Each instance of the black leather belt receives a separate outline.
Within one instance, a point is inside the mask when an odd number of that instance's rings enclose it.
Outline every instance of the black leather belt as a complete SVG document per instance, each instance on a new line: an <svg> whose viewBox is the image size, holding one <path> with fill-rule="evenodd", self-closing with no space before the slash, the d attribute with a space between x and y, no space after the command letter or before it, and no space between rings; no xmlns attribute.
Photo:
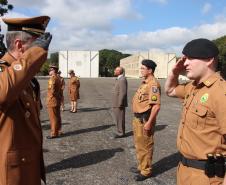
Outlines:
<svg viewBox="0 0 226 185"><path fill-rule="evenodd" d="M189 159L185 158L182 154L181 157L181 163L185 166L194 168L202 170L205 170L206 160L199 160Z"/></svg>
<svg viewBox="0 0 226 185"><path fill-rule="evenodd" d="M134 113L134 117L138 118L139 119L143 120L143 119L147 121L149 118L151 110L148 110L148 111L141 113Z"/></svg>

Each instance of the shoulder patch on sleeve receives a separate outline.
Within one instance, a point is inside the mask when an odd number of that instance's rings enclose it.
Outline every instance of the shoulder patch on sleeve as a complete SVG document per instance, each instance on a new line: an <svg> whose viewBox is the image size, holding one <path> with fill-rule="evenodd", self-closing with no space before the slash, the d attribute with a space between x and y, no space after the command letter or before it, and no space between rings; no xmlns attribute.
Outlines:
<svg viewBox="0 0 226 185"><path fill-rule="evenodd" d="M151 98L152 101L157 101L157 96L153 95Z"/></svg>
<svg viewBox="0 0 226 185"><path fill-rule="evenodd" d="M152 86L151 89L152 89L152 93L158 93L158 91L159 91L157 86Z"/></svg>

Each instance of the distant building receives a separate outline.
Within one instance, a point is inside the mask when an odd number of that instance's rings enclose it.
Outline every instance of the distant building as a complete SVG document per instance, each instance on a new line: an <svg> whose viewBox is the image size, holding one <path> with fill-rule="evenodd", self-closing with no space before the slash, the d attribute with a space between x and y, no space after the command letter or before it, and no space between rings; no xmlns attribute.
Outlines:
<svg viewBox="0 0 226 185"><path fill-rule="evenodd" d="M124 67L125 69L125 75L128 77L133 77L138 78L140 77L140 73L141 61L144 59L150 59L156 62L157 66L156 70L155 71L155 76L158 78L167 78L168 75L172 68L172 67L176 62L176 54L172 53L168 53L152 52L141 52L120 60L120 66Z"/></svg>
<svg viewBox="0 0 226 185"><path fill-rule="evenodd" d="M60 74L64 77L69 77L68 72L71 68L72 69L75 71L75 75L80 77L95 78L99 76L99 51L59 51L59 71L60 69L62 73Z"/></svg>

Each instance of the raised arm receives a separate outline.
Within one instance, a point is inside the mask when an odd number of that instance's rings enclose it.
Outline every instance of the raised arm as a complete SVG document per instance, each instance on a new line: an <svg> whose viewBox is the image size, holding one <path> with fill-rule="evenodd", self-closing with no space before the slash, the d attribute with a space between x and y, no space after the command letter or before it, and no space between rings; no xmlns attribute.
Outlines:
<svg viewBox="0 0 226 185"><path fill-rule="evenodd" d="M186 58L184 57L182 57L182 59L181 57L173 67L172 70L169 75L166 81L165 86L165 93L169 96L174 97L176 95L175 88L176 88L178 84L178 80L179 74L181 74L184 70L185 69L184 64Z"/></svg>

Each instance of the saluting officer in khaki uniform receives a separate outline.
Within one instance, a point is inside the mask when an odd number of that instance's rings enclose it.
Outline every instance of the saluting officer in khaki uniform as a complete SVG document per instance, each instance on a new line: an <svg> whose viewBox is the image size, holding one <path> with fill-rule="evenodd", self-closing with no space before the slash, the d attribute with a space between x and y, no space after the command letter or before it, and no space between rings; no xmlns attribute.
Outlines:
<svg viewBox="0 0 226 185"><path fill-rule="evenodd" d="M226 82L216 71L218 63L217 58L219 52L218 49L214 43L206 39L195 39L186 44L182 52L184 56L180 58L173 68L165 84L165 91L170 96L175 96L183 99L183 110L178 133L177 141L177 145L182 157L177 170L177 185L218 185L222 184L225 173L225 166L224 162L226 154L226 116L225 112L226 108ZM191 80L189 83L179 84L178 79L179 74L185 70L188 78Z"/></svg>
<svg viewBox="0 0 226 185"><path fill-rule="evenodd" d="M58 67L56 66L51 65L49 69L49 72L50 78L48 82L47 101L47 107L50 121L51 131L50 136L47 136L47 139L52 139L58 137L61 133L61 114L60 110L61 100L61 83L60 79L57 74L58 70Z"/></svg>
<svg viewBox="0 0 226 185"><path fill-rule="evenodd" d="M47 50L52 37L49 33L44 33L50 18L47 16L39 16L41 17L25 18L4 18L3 20L8 26L8 30L6 36L6 42L8 51L0 60L0 143L0 185L41 185L41 179L45 182L45 175L42 146L42 131L39 116L39 105L37 88L35 83L31 83L32 79L39 70L47 58Z"/></svg>
<svg viewBox="0 0 226 185"><path fill-rule="evenodd" d="M69 73L70 76L68 88L69 96L71 103L71 108L70 112L75 113L77 112L77 100L80 98L79 95L80 82L78 77L76 76L75 75L74 70L70 70Z"/></svg>
<svg viewBox="0 0 226 185"><path fill-rule="evenodd" d="M144 78L144 80L139 88L136 92L133 98L132 107L134 114L133 125L134 139L138 164L138 168L131 168L130 170L135 173L139 173L133 178L137 181L142 181L150 177L152 173L152 160L154 140L154 131L156 120L157 115L160 109L160 95L161 91L159 82L157 80L154 76L154 72L157 65L151 60L143 60L141 67L141 73Z"/></svg>
<svg viewBox="0 0 226 185"><path fill-rule="evenodd" d="M63 112L65 107L64 104L64 95L65 83L64 79L61 75L61 71L57 71L59 72L57 73L59 78L60 78L61 84L61 109Z"/></svg>

